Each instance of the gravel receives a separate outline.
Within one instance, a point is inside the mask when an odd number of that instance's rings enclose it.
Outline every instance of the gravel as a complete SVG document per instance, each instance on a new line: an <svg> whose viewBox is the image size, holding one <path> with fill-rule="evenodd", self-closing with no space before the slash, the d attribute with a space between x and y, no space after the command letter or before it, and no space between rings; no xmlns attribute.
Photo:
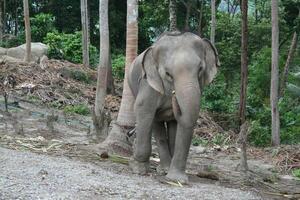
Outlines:
<svg viewBox="0 0 300 200"><path fill-rule="evenodd" d="M100 166L63 157L54 157L43 155L6 149L0 147L0 199L82 199L191 199L214 200L222 199L227 200L250 200L263 199L254 193L237 189L227 188L212 184L206 184L194 182L190 186L179 187L171 186L160 183L152 177L139 176L127 172L121 171L108 170Z"/></svg>

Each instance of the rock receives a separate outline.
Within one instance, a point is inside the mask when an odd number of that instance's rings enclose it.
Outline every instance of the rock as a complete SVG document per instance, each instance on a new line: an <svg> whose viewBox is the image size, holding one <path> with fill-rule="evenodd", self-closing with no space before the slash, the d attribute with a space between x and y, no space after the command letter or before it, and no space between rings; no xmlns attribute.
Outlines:
<svg viewBox="0 0 300 200"><path fill-rule="evenodd" d="M43 55L40 60L40 67L41 69L45 69L49 66L47 64L48 60L48 57L45 55Z"/></svg>
<svg viewBox="0 0 300 200"><path fill-rule="evenodd" d="M23 60L9 56L5 55L0 58L0 63L11 63L15 64L23 62Z"/></svg>
<svg viewBox="0 0 300 200"><path fill-rule="evenodd" d="M42 43L31 43L31 51L32 55L31 57L32 61L36 62L40 61L39 60L42 56L47 54L48 49L47 45L46 45ZM10 48L7 50L7 54L8 56L22 60L24 59L26 47L26 44L24 44L17 47Z"/></svg>
<svg viewBox="0 0 300 200"><path fill-rule="evenodd" d="M299 180L297 178L290 175L284 175L280 176L281 179L289 181L294 180Z"/></svg>
<svg viewBox="0 0 300 200"><path fill-rule="evenodd" d="M0 57L5 56L7 53L7 49L5 48L0 47Z"/></svg>
<svg viewBox="0 0 300 200"><path fill-rule="evenodd" d="M202 154L206 152L206 148L202 146L192 146L191 150L196 154Z"/></svg>

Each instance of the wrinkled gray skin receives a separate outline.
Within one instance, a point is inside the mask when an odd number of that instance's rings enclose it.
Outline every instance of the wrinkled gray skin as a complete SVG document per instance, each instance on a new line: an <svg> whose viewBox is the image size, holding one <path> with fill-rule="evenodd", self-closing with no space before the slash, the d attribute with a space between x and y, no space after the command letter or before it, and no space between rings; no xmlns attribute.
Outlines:
<svg viewBox="0 0 300 200"><path fill-rule="evenodd" d="M128 76L128 83L135 97L135 112L137 121L135 146L133 158L130 165L135 173L146 174L149 167L149 158L151 154L151 138L153 134L158 144L160 160L160 169L167 173L167 178L174 181L179 181L182 183L188 183L188 178L185 173L186 163L191 142L194 127L197 120L200 107L200 102L201 90L205 84L210 83L216 74L219 63L217 51L209 41L191 33L183 33L173 32L164 34L153 45L138 56L132 64Z"/></svg>

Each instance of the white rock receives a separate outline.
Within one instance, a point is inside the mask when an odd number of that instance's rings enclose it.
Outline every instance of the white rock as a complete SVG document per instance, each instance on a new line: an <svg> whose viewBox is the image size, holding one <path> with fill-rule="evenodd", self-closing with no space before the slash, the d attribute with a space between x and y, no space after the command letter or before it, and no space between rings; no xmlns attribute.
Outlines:
<svg viewBox="0 0 300 200"><path fill-rule="evenodd" d="M32 61L37 62L42 56L47 54L48 50L48 46L42 43L31 43L31 57ZM8 56L22 60L24 59L26 47L26 44L24 44L17 47L10 48L7 50L7 54Z"/></svg>

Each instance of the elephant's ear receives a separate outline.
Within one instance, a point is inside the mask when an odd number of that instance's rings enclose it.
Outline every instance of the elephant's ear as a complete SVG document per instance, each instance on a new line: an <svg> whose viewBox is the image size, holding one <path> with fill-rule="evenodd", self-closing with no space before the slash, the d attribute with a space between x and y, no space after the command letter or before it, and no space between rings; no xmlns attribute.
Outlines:
<svg viewBox="0 0 300 200"><path fill-rule="evenodd" d="M207 84L211 83L215 76L217 72L217 67L221 66L220 65L220 62L218 57L218 53L215 47L209 40L204 38L205 39L202 39L204 45L205 53L205 65L206 63L205 71L203 75L205 84Z"/></svg>
<svg viewBox="0 0 300 200"><path fill-rule="evenodd" d="M161 94L164 94L164 88L162 80L158 71L158 67L156 62L153 56L153 51L152 47L150 47L142 53L140 63L141 61L143 72L143 77L145 77L149 85L155 90Z"/></svg>

